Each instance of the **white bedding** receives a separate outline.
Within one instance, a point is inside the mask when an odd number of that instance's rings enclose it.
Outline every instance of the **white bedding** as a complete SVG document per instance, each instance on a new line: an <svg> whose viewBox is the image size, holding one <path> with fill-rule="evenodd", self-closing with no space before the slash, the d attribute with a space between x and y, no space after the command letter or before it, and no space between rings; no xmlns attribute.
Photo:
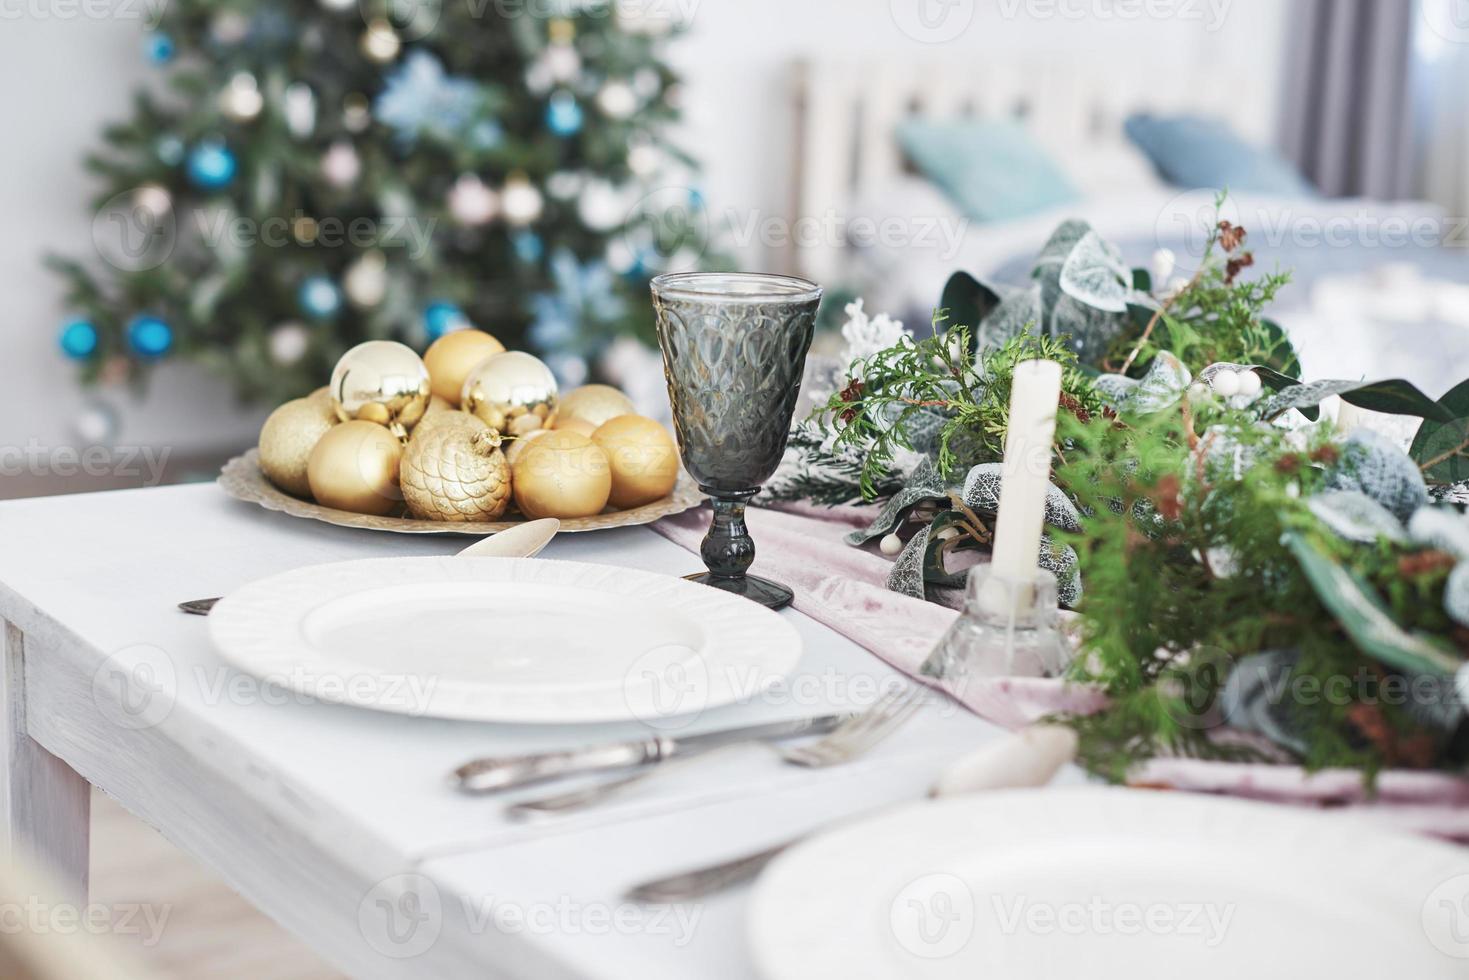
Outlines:
<svg viewBox="0 0 1469 980"><path fill-rule="evenodd" d="M1406 376L1434 397L1469 374L1469 247L1440 239L1461 239L1465 231L1434 206L1420 202L1389 203L1358 199L1305 199L1231 195L1224 216L1246 228L1260 268L1297 270L1297 279L1282 291L1272 311L1291 334L1308 378ZM917 178L905 178L856 206L855 212L876 221L906 223L910 234L850 247L848 266L871 311L889 311L909 319L927 319L951 273L960 269L988 281L1018 283L1050 233L1066 218L1083 218L1121 249L1132 265L1148 265L1153 251L1164 246L1176 252L1179 272L1187 275L1202 249L1202 229L1213 209L1210 193L1157 188L1097 197L1015 221L985 224L965 219L936 188Z"/></svg>

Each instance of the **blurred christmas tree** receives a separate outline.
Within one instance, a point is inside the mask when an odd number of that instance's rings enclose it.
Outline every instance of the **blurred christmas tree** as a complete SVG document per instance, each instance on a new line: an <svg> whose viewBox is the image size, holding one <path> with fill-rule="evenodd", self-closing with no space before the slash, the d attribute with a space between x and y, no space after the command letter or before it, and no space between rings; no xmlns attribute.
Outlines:
<svg viewBox="0 0 1469 980"><path fill-rule="evenodd" d="M697 264L703 251L698 195L686 190L690 162L661 135L676 118L677 80L660 59L662 45L678 29L670 5L502 0L174 0L146 41L147 57L170 71L166 94L139 93L132 121L106 129L107 150L88 159L88 167L106 180L92 230L103 264L52 259L66 279L76 318L64 325L59 342L88 380L142 377L148 364L165 357L194 358L232 378L243 395L277 401L322 385L340 352L363 339L389 337L421 349L444 331L471 324L541 355L571 384L580 380L597 351L618 334L652 335L646 281L653 272Z"/></svg>

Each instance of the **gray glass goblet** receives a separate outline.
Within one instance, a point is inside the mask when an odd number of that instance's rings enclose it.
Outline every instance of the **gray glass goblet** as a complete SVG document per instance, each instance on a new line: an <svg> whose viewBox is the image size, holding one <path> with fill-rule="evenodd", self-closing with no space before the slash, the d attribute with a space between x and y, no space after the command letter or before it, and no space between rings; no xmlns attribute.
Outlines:
<svg viewBox="0 0 1469 980"><path fill-rule="evenodd" d="M713 522L700 548L708 573L688 576L692 580L748 597L773 609L788 605L794 596L787 586L746 573L755 557L755 546L744 521L745 505L776 470L785 449L822 290L818 285L800 278L758 273L682 273L657 276L651 283L658 333L683 465L713 501Z"/></svg>

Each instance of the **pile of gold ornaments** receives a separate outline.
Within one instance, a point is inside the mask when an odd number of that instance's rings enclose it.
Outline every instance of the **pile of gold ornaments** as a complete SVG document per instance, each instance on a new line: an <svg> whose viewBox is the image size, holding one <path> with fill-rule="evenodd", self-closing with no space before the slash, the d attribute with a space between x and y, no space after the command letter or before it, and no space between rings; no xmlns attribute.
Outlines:
<svg viewBox="0 0 1469 980"><path fill-rule="evenodd" d="M543 362L524 352L508 351L489 333L468 329L444 334L420 357L410 347L390 341L369 341L352 348L337 362L329 386L278 407L267 419L259 438L260 463L266 478L283 491L337 509L382 516L404 512L421 520L496 521L513 508L528 518L574 518L641 506L669 495L676 481L679 465L673 440L661 424L633 413L631 400L615 388L594 383L560 395L553 375Z"/></svg>

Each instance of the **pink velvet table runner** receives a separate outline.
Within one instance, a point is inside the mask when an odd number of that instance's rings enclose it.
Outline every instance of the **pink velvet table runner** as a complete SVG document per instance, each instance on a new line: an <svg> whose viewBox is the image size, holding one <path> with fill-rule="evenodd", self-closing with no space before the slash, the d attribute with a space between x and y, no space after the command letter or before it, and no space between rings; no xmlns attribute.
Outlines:
<svg viewBox="0 0 1469 980"><path fill-rule="evenodd" d="M874 510L863 507L816 508L791 506L784 509L750 508L746 518L758 548L753 571L792 587L796 609L855 642L911 677L958 614L954 610L890 591L884 586L892 562L871 548L853 548L842 539L847 532L870 522ZM1173 758L1154 760L1133 775L1134 784L1326 807L1344 807L1406 830L1469 841L1469 781L1433 772L1391 771L1379 776L1376 796L1367 798L1359 772L1342 770L1308 774L1295 766L1227 763ZM1051 678L970 676L960 685L942 685L947 693L981 717L1011 729L1060 711L1086 713L1105 705L1105 697L1093 689ZM654 530L696 554L710 522L707 506L657 521Z"/></svg>

